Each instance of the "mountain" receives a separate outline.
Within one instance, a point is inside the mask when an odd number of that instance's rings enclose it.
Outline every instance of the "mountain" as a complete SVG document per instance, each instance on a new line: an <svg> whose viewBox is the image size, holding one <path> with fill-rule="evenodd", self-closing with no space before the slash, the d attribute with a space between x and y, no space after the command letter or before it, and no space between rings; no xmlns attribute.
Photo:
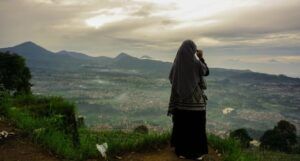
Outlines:
<svg viewBox="0 0 300 161"><path fill-rule="evenodd" d="M0 49L0 51L8 51L12 52L17 53L22 56L28 59L47 59L53 55L54 54L50 51L30 41L28 41L12 47L9 47Z"/></svg>
<svg viewBox="0 0 300 161"><path fill-rule="evenodd" d="M143 58L150 58L147 56L142 56L143 59L135 57L123 52L114 58L102 56L96 57L92 57L85 54L76 52L63 50L56 53L48 50L39 45L29 41L12 47L2 48L1 47L0 51L8 51L19 54L25 58L27 62L27 65L31 68L37 68L50 70L54 69L55 70L65 71L72 70L91 70L96 71L100 69L134 70L142 74L159 77L167 78L172 65L172 63L155 60L147 59ZM209 79L216 80L229 80L233 82L258 83L270 82L277 83L293 83L300 84L300 78L292 78L282 75L275 75L260 73L253 72L249 70L238 70L218 68L210 68L211 73Z"/></svg>
<svg viewBox="0 0 300 161"><path fill-rule="evenodd" d="M252 83L256 83L256 84L261 83L265 83L272 84L270 83L279 84L281 83L286 84L300 84L299 80L300 80L299 78L294 78L288 77L284 75L274 75L262 73L252 72L246 72L244 73L240 73L235 75L231 77L231 81L232 80L236 82Z"/></svg>
<svg viewBox="0 0 300 161"><path fill-rule="evenodd" d="M72 52L63 51L61 52L55 53L44 48L34 43L29 41L12 47L2 48L0 50L4 52L7 51L18 54L24 57L26 60L27 65L31 68L38 68L52 70L50 69L59 70L76 70L85 65L86 64L93 64L97 62L91 58L93 57L90 57L84 54Z"/></svg>
<svg viewBox="0 0 300 161"><path fill-rule="evenodd" d="M70 56L71 57L79 59L83 59L90 60L95 58L82 53L70 51L62 50L58 52L57 53L57 54Z"/></svg>
<svg viewBox="0 0 300 161"><path fill-rule="evenodd" d="M125 61L138 60L138 58L131 56L128 54L121 52L123 53L121 53L114 58L114 61L118 62L119 61Z"/></svg>
<svg viewBox="0 0 300 161"><path fill-rule="evenodd" d="M166 77L166 76L170 70L172 64L168 62L158 61L157 60L141 59L131 56L125 53L120 53L119 55L114 58L114 62L111 65L111 67L116 68L127 69L138 70L143 73L146 74L154 74L157 76L159 76Z"/></svg>

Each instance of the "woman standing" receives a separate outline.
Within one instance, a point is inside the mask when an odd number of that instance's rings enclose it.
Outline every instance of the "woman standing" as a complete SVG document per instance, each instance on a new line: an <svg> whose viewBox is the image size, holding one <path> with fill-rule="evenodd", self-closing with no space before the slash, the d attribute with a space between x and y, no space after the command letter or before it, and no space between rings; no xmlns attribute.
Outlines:
<svg viewBox="0 0 300 161"><path fill-rule="evenodd" d="M185 40L180 47L178 51L169 76L169 79L172 85L171 95L169 104L168 115L172 115L173 125L171 141L171 146L175 148L175 154L181 158L195 159L202 160L203 155L208 153L208 149L206 131L206 104L207 98L204 93L206 86L203 76L209 75L209 70L203 58L202 50L198 50L194 42L190 40Z"/></svg>

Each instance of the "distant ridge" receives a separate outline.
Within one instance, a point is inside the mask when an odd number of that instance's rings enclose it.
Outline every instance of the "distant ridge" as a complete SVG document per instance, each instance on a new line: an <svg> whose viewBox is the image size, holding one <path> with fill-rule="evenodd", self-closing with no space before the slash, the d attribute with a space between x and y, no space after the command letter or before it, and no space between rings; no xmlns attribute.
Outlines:
<svg viewBox="0 0 300 161"><path fill-rule="evenodd" d="M27 58L32 57L30 58L38 57L40 58L49 56L54 53L30 41L28 41L23 43L22 43L18 45L11 47L4 48L0 49L2 51L8 51L17 53Z"/></svg>
<svg viewBox="0 0 300 161"><path fill-rule="evenodd" d="M58 54L48 50L37 44L33 42L29 41L28 41L12 47L2 48L1 47L0 51L7 51L18 54L24 57L26 60L27 65L31 68L53 69L58 70L69 70L78 69L78 66L83 65L81 64L86 63L80 59L75 58L72 56L64 54Z"/></svg>
<svg viewBox="0 0 300 161"><path fill-rule="evenodd" d="M82 53L70 51L62 50L56 53L58 54L65 55L76 58L81 59L91 59L95 58Z"/></svg>
<svg viewBox="0 0 300 161"><path fill-rule="evenodd" d="M126 53L122 52L113 59L116 61L128 59L136 59L136 57L134 57Z"/></svg>
<svg viewBox="0 0 300 161"><path fill-rule="evenodd" d="M172 63L155 60L151 59L146 55L139 58L130 55L126 53L122 52L114 58L102 56L96 57L92 57L82 53L71 51L62 50L56 53L46 49L39 45L30 41L28 41L12 47L2 48L1 47L0 51L8 51L16 53L24 57L26 60L28 66L33 69L38 68L49 70L58 70L62 71L75 70L92 70L96 71L103 68L107 69L130 70L136 70L144 74L154 75L165 78L168 76ZM220 80L230 80L231 82L238 81L246 82L275 83L295 83L300 84L300 78L293 78L282 75L276 75L253 72L249 70L226 69L222 68L211 68L210 76L209 79Z"/></svg>

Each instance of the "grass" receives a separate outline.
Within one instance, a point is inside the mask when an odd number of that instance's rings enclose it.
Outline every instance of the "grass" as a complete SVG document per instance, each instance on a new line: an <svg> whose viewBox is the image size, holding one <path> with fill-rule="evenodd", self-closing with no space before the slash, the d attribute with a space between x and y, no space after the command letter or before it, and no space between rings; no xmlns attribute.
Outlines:
<svg viewBox="0 0 300 161"><path fill-rule="evenodd" d="M12 121L13 121L16 126L21 129L25 132L31 137L34 142L40 145L46 149L50 149L50 150L64 158L71 159L77 158L77 151L73 144L72 137L60 129L57 125L63 124L59 120L52 118L45 117L41 118L32 115L24 109L13 107L8 109L7 113L7 117Z"/></svg>
<svg viewBox="0 0 300 161"><path fill-rule="evenodd" d="M264 150L257 148L255 149L249 150L248 153L249 153L256 156L256 161L299 161L300 159L300 154L289 154L281 152L272 151Z"/></svg>
<svg viewBox="0 0 300 161"><path fill-rule="evenodd" d="M0 112L10 119L19 128L28 134L34 142L51 151L63 158L70 160L84 160L88 158L99 158L99 153L96 149L96 144L100 144L105 142L108 143L108 156L111 157L133 151L145 151L157 148L167 144L169 139L169 133L167 132L159 134L160 133L154 133L144 134L133 132L111 131L93 132L84 127L78 129L75 125L76 131L78 134L79 144L78 146L74 145L73 136L69 133L74 131L68 129L69 124L75 124L65 118L75 118L75 106L61 98L57 97L44 97L31 95L31 96L6 97L1 99Z"/></svg>
<svg viewBox="0 0 300 161"><path fill-rule="evenodd" d="M111 157L116 155L120 155L125 153L134 151L138 152L152 150L168 144L169 138L169 132L159 134L155 133L144 134L132 132L113 131L93 132L83 129L80 132L81 145L82 149L82 154L94 158L98 156L99 152L96 151L95 146L96 143L101 144L106 142L108 145L108 153Z"/></svg>
<svg viewBox="0 0 300 161"><path fill-rule="evenodd" d="M223 139L217 136L211 134L207 136L210 144L214 149L218 149L222 154L222 157L223 161L295 161L300 160L300 154L289 154L282 152L271 151L262 149L258 147L254 147L247 149L243 148L239 142L240 141L231 138L227 138Z"/></svg>
<svg viewBox="0 0 300 161"><path fill-rule="evenodd" d="M75 118L76 110L75 105L59 97L47 97L30 95L24 96L12 97L0 95L0 115L4 115L14 122L16 126L20 128L30 136L34 142L45 148L50 150L62 158L69 160L85 160L88 158L100 158L99 153L96 148L96 144L101 144L106 142L108 145L108 155L110 159L117 155L121 155L125 153L134 151L139 152L152 150L167 145L170 139L170 132L158 133L151 133L145 134L133 132L114 131L103 131L99 132L91 131L84 127L78 128L76 125L76 116ZM291 161L300 160L300 155L280 153L281 152L263 151L259 149L243 149L239 141L229 138L223 139L217 136L210 134L208 137L209 143L214 149L218 149L222 154L222 159L226 161ZM74 144L74 137L78 137L78 145ZM78 136L71 135L75 132Z"/></svg>
<svg viewBox="0 0 300 161"><path fill-rule="evenodd" d="M221 152L223 156L222 157L223 161L256 161L256 157L246 152L242 147L239 141L236 140L231 138L225 138L223 139L215 135L210 134L208 137L209 144L215 149L216 149Z"/></svg>

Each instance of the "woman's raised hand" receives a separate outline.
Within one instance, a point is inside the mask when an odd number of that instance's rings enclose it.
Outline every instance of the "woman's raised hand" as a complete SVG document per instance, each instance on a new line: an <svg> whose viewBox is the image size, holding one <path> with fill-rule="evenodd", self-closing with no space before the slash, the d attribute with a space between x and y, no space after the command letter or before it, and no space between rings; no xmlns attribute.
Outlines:
<svg viewBox="0 0 300 161"><path fill-rule="evenodd" d="M203 51L199 49L198 49L196 53L196 54L199 59L203 58Z"/></svg>

